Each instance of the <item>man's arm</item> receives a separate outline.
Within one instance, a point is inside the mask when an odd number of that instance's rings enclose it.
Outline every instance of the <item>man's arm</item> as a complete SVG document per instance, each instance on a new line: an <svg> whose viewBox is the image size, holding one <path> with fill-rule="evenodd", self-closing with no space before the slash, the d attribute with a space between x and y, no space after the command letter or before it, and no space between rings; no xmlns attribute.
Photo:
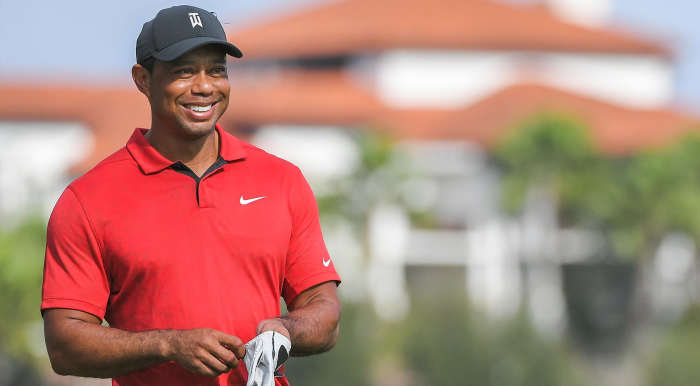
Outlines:
<svg viewBox="0 0 700 386"><path fill-rule="evenodd" d="M290 312L280 318L268 319L258 323L257 334L270 330L279 332L289 337L292 343L291 355L296 356L305 356L324 352L329 350L335 345L339 331L339 322L341 314L341 305L337 295L335 282L329 281L310 288L300 293L287 307Z"/></svg>
<svg viewBox="0 0 700 386"><path fill-rule="evenodd" d="M188 370L208 376L216 376L238 366L238 360L245 355L245 347L240 339L216 330L208 329L180 330L157 330L141 332L129 332L100 325L101 321L94 315L80 311L67 309L49 309L44 312L44 324L46 343L51 363L55 372L62 375L71 375L106 378L122 375L167 361L175 361Z"/></svg>

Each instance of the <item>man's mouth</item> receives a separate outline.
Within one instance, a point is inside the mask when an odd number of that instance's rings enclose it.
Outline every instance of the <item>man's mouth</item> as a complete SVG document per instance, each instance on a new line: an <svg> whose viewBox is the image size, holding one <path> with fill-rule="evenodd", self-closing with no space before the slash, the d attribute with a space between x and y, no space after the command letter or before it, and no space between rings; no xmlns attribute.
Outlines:
<svg viewBox="0 0 700 386"><path fill-rule="evenodd" d="M195 112L205 112L209 111L212 107L214 103L205 105L193 104L185 104L184 107L191 110Z"/></svg>

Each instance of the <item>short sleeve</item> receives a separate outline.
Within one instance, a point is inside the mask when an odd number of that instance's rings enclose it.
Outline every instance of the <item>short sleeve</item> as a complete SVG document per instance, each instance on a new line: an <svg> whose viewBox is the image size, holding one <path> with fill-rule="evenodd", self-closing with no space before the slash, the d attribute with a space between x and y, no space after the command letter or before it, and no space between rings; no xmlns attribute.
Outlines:
<svg viewBox="0 0 700 386"><path fill-rule="evenodd" d="M289 189L289 207L292 223L292 233L290 239L286 261L283 294L285 301L289 304L303 291L318 284L330 281L340 282L340 278L328 253L324 242L319 221L318 207L311 188L298 168L294 168L294 172Z"/></svg>
<svg viewBox="0 0 700 386"><path fill-rule="evenodd" d="M41 310L56 308L64 308L73 309L89 313L103 319L109 295L109 285L100 248L93 229L86 212L73 191L68 187L63 193L55 206L48 223L42 294Z"/></svg>

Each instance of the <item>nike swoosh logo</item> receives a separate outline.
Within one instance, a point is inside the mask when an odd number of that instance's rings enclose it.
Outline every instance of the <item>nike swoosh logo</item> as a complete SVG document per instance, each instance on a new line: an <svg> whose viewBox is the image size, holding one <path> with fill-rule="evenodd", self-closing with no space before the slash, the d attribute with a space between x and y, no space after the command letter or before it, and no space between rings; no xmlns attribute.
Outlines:
<svg viewBox="0 0 700 386"><path fill-rule="evenodd" d="M240 204L242 205L246 205L261 199L265 198L265 196L257 197L250 199L244 199L244 197L242 195L240 198Z"/></svg>
<svg viewBox="0 0 700 386"><path fill-rule="evenodd" d="M330 258L327 260L324 259L326 258L322 259L322 264L323 262L324 267L329 267L331 260Z"/></svg>

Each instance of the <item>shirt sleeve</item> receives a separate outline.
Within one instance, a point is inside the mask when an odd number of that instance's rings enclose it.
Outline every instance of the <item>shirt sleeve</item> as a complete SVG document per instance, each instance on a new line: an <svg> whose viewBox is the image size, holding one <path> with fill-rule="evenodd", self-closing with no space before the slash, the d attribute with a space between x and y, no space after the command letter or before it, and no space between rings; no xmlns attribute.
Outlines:
<svg viewBox="0 0 700 386"><path fill-rule="evenodd" d="M41 311L53 308L64 308L77 310L90 313L103 320L109 295L109 286L100 246L86 212L74 192L68 187L59 199L52 213L48 223L42 294Z"/></svg>
<svg viewBox="0 0 700 386"><path fill-rule="evenodd" d="M285 276L283 288L283 297L288 304L292 302L297 295L309 288L328 281L334 281L339 284L340 278L336 271L326 248L323 238L319 221L318 207L312 191L309 185L299 169L295 167L295 172L289 191L289 206L292 222L292 229L285 267Z"/></svg>

